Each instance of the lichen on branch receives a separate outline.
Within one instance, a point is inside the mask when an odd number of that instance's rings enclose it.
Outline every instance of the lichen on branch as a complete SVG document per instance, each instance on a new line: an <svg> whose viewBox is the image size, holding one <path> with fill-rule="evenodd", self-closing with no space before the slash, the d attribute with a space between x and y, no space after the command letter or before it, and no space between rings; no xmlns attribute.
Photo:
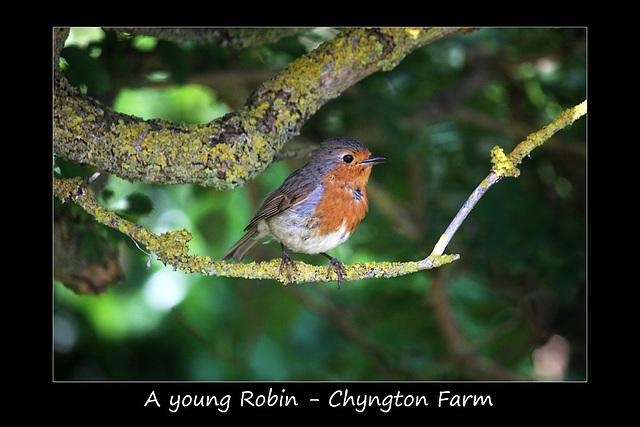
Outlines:
<svg viewBox="0 0 640 427"><path fill-rule="evenodd" d="M520 172L516 166L536 148L540 146L557 132L562 129L573 124L574 121L586 114L587 110L587 102L586 100L573 107L565 110L552 122L538 131L531 134L523 141L516 146L508 156L504 154L503 150L497 146L492 149L491 154L493 167L492 170L498 177L518 177Z"/></svg>
<svg viewBox="0 0 640 427"><path fill-rule="evenodd" d="M451 222L434 247L431 256L437 256L441 255L457 230L479 200L491 186L498 182L504 177L519 177L520 171L516 166L521 163L524 157L529 155L533 149L540 146L558 131L571 124L576 120L586 114L587 110L587 100L564 111L551 123L540 130L531 134L523 141L517 145L507 157L499 146L495 146L491 151L492 171L475 189Z"/></svg>
<svg viewBox="0 0 640 427"><path fill-rule="evenodd" d="M272 161L275 155L292 136L296 135L307 120L323 105L363 78L377 71L389 71L415 49L437 39L468 30L459 28L431 29L390 28L374 29L347 29L316 49L300 57L271 79L263 83L247 100L243 108L203 125L186 126L158 119L146 120L116 112L104 105L82 94L68 83L59 69L54 70L54 153L75 163L110 173L132 181L169 184L193 183L225 190L240 186L259 175ZM56 53L65 34L58 32Z"/></svg>
<svg viewBox="0 0 640 427"><path fill-rule="evenodd" d="M269 261L246 263L229 263L206 256L189 254L189 242L193 236L186 229L175 230L158 235L139 225L122 218L98 203L87 187L87 180L79 178L73 179L54 179L54 194L64 203L74 202L81 207L99 223L118 230L144 246L150 254L166 265L171 265L175 270L212 276L238 277L252 279L272 279L287 284L289 280L286 274L280 274L280 258ZM369 278L385 278L401 276L422 270L438 267L458 258L449 255L440 257L432 257L429 263L409 262L376 262L356 263L346 266L346 275L342 276L342 281L357 280ZM297 283L312 282L327 282L337 280L336 275L327 276L327 266L314 266L298 261L296 265L296 270L292 271L292 280Z"/></svg>

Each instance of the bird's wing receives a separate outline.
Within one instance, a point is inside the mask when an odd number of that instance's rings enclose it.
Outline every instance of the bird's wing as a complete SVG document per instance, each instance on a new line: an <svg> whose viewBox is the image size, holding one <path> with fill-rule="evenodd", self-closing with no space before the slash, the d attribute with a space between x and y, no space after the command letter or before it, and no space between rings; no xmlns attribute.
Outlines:
<svg viewBox="0 0 640 427"><path fill-rule="evenodd" d="M294 173L286 179L280 187L266 196L257 212L244 230L246 231L250 229L260 220L274 216L304 201L308 196L318 185L316 181L305 179L299 174Z"/></svg>

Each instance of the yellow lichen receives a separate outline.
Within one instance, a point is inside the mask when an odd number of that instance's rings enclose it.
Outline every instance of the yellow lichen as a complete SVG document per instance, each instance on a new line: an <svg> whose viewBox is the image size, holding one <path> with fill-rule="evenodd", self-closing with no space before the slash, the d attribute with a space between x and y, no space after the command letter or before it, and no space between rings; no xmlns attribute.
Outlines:
<svg viewBox="0 0 640 427"><path fill-rule="evenodd" d="M520 172L515 166L514 162L505 155L503 150L499 146L495 146L491 151L491 161L493 165L492 170L497 176L502 177L518 177Z"/></svg>

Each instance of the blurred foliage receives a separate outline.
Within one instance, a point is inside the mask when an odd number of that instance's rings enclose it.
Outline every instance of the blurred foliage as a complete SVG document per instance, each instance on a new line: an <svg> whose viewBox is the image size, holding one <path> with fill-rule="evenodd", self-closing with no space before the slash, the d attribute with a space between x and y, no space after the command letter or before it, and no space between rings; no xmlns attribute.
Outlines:
<svg viewBox="0 0 640 427"><path fill-rule="evenodd" d="M79 207L55 202L56 232L65 231L64 245L54 251L56 268L68 272L109 257L118 261L121 279L99 296L80 296L54 280L54 378L58 380L360 380L539 379L560 378L546 368L548 359L566 365L561 378L574 381L586 379L586 118L551 138L521 165L519 179L504 179L483 197L456 235L446 253L461 253L460 262L396 279L347 282L338 291L335 283L284 286L275 282L185 275L153 261L147 270L148 257L129 238L92 221ZM333 136L352 136L389 161L373 171L370 187L371 210L351 239L331 253L343 262L418 260L426 256L464 201L490 170L489 149L498 144L508 152L520 141L552 120L561 111L586 99L586 30L581 28L484 29L469 35L446 38L413 52L395 70L370 76L324 106L291 142L290 147L307 146ZM334 33L330 30L313 30L271 45L239 50L212 45L174 44L147 37L128 37L96 29L73 29L60 61L68 79L86 93L124 112L146 118L159 117L177 122L202 123L242 106L243 99L260 83ZM238 239L263 197L306 159L294 158L273 163L254 183L225 193L195 186L151 186L104 176L91 186L103 204L157 233L185 227L192 232L191 252L218 258ZM88 176L90 172L56 157L53 170L58 177ZM247 261L279 258L280 247L274 242L254 248ZM294 258L325 265L324 257L296 254Z"/></svg>

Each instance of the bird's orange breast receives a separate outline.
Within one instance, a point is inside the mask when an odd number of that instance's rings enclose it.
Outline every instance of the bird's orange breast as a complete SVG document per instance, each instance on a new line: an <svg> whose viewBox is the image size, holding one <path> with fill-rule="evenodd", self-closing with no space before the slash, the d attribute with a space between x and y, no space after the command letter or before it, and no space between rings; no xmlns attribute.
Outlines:
<svg viewBox="0 0 640 427"><path fill-rule="evenodd" d="M371 170L371 166L363 166L358 168L348 167L340 167L324 178L324 191L317 205L313 216L317 223L319 236L332 233L342 228L351 235L368 211L368 199L366 186Z"/></svg>

